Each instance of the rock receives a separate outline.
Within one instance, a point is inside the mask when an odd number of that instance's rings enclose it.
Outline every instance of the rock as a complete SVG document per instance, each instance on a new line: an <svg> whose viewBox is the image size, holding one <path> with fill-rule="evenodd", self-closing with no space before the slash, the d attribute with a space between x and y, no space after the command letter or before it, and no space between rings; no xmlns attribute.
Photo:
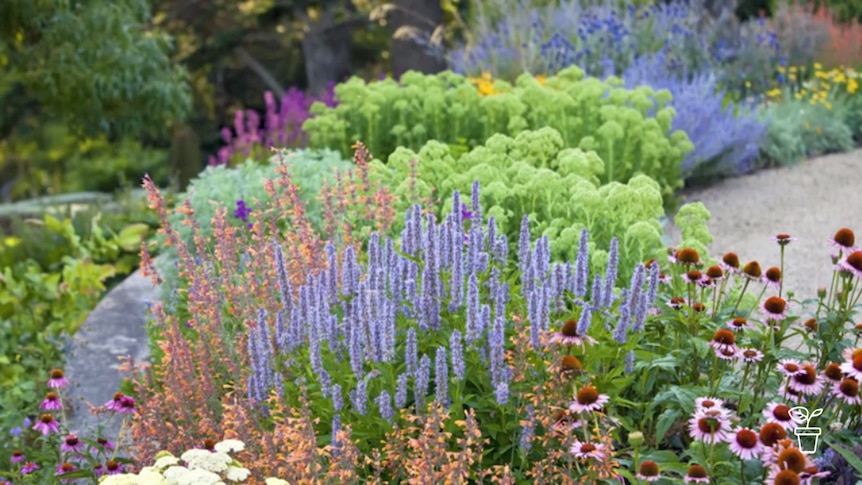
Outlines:
<svg viewBox="0 0 862 485"><path fill-rule="evenodd" d="M145 361L149 355L149 346L146 326L149 319L148 304L156 300L158 288L149 279L136 271L104 297L72 338L71 349L66 358L66 375L71 383L68 403L72 409L66 414L70 431L79 433L84 437L94 437L88 431L107 420L107 416L98 418L89 413L88 402L98 407L109 401L118 390L124 377L118 370L121 357L132 356L137 363ZM114 417L104 431L105 437L115 441L120 430L121 420Z"/></svg>

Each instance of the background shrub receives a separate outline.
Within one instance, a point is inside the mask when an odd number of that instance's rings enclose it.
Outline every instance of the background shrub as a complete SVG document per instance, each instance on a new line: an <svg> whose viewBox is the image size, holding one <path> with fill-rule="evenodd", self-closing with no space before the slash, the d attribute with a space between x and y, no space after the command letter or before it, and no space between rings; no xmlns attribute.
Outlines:
<svg viewBox="0 0 862 485"><path fill-rule="evenodd" d="M367 83L357 78L336 87L337 107L329 108L317 103L311 110L318 115L304 124L311 147L347 149L355 138L367 140L368 149L381 159L386 161L398 146L417 150L430 140L461 147L454 154L479 145L496 133L513 136L525 130L551 127L558 131L564 146L596 151L605 163L605 170L597 176L602 183L613 181L626 182L637 173L647 174L658 183L666 203L671 205L675 189L681 187L680 163L692 146L684 132L670 130L674 111L667 107L670 97L667 92L657 94L650 88L625 89L618 80L603 81L587 77L578 67L571 67L541 83L526 73L513 85L500 81L497 85L501 94L484 97L462 76L449 72L428 76L413 72L403 75L400 84L390 80Z"/></svg>

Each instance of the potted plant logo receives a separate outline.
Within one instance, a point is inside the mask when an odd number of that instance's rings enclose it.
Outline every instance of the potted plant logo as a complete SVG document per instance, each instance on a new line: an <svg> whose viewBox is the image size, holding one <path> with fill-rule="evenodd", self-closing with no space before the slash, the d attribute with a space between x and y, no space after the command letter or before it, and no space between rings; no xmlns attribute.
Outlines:
<svg viewBox="0 0 862 485"><path fill-rule="evenodd" d="M809 413L808 409L802 406L798 406L790 409L790 415L792 420L801 426L794 430L799 448L804 454L809 455L815 453L819 444L819 437L822 431L820 427L810 427L811 420L823 413L823 409L817 409Z"/></svg>

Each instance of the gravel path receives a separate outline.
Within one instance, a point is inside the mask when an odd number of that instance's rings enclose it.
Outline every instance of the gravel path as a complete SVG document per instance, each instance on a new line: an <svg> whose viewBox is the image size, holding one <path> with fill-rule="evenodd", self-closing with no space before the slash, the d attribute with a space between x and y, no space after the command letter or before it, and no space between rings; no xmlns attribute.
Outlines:
<svg viewBox="0 0 862 485"><path fill-rule="evenodd" d="M703 188L688 189L683 193L686 202L702 201L713 216L708 225L714 240L709 247L710 254L717 258L729 251L736 252L743 264L756 259L764 269L780 264L779 247L770 237L784 232L798 239L787 246L785 254L785 288L795 292L798 299L814 298L817 288L828 286L832 273L830 239L839 228L846 227L857 233L857 244L862 238L862 184L855 178L862 170L862 149L847 153L830 155L808 160L796 166L761 171L745 176L728 179ZM669 239L673 245L680 243L680 233L674 226L668 229Z"/></svg>

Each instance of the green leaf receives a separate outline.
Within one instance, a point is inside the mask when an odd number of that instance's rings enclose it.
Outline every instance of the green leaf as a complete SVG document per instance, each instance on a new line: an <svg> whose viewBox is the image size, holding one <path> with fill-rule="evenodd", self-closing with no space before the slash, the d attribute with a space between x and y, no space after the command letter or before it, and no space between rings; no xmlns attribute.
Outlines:
<svg viewBox="0 0 862 485"><path fill-rule="evenodd" d="M862 460L856 455L854 451L840 444L829 439L825 439L826 443L834 450L838 453L857 471L862 472Z"/></svg>
<svg viewBox="0 0 862 485"><path fill-rule="evenodd" d="M681 411L677 409L666 409L659 418L656 425L656 435L655 437L656 443L660 443L670 428L682 415Z"/></svg>
<svg viewBox="0 0 862 485"><path fill-rule="evenodd" d="M149 225L142 223L134 223L123 228L117 236L118 242L120 246L124 251L133 253L139 251L141 243L145 238L149 230Z"/></svg>

